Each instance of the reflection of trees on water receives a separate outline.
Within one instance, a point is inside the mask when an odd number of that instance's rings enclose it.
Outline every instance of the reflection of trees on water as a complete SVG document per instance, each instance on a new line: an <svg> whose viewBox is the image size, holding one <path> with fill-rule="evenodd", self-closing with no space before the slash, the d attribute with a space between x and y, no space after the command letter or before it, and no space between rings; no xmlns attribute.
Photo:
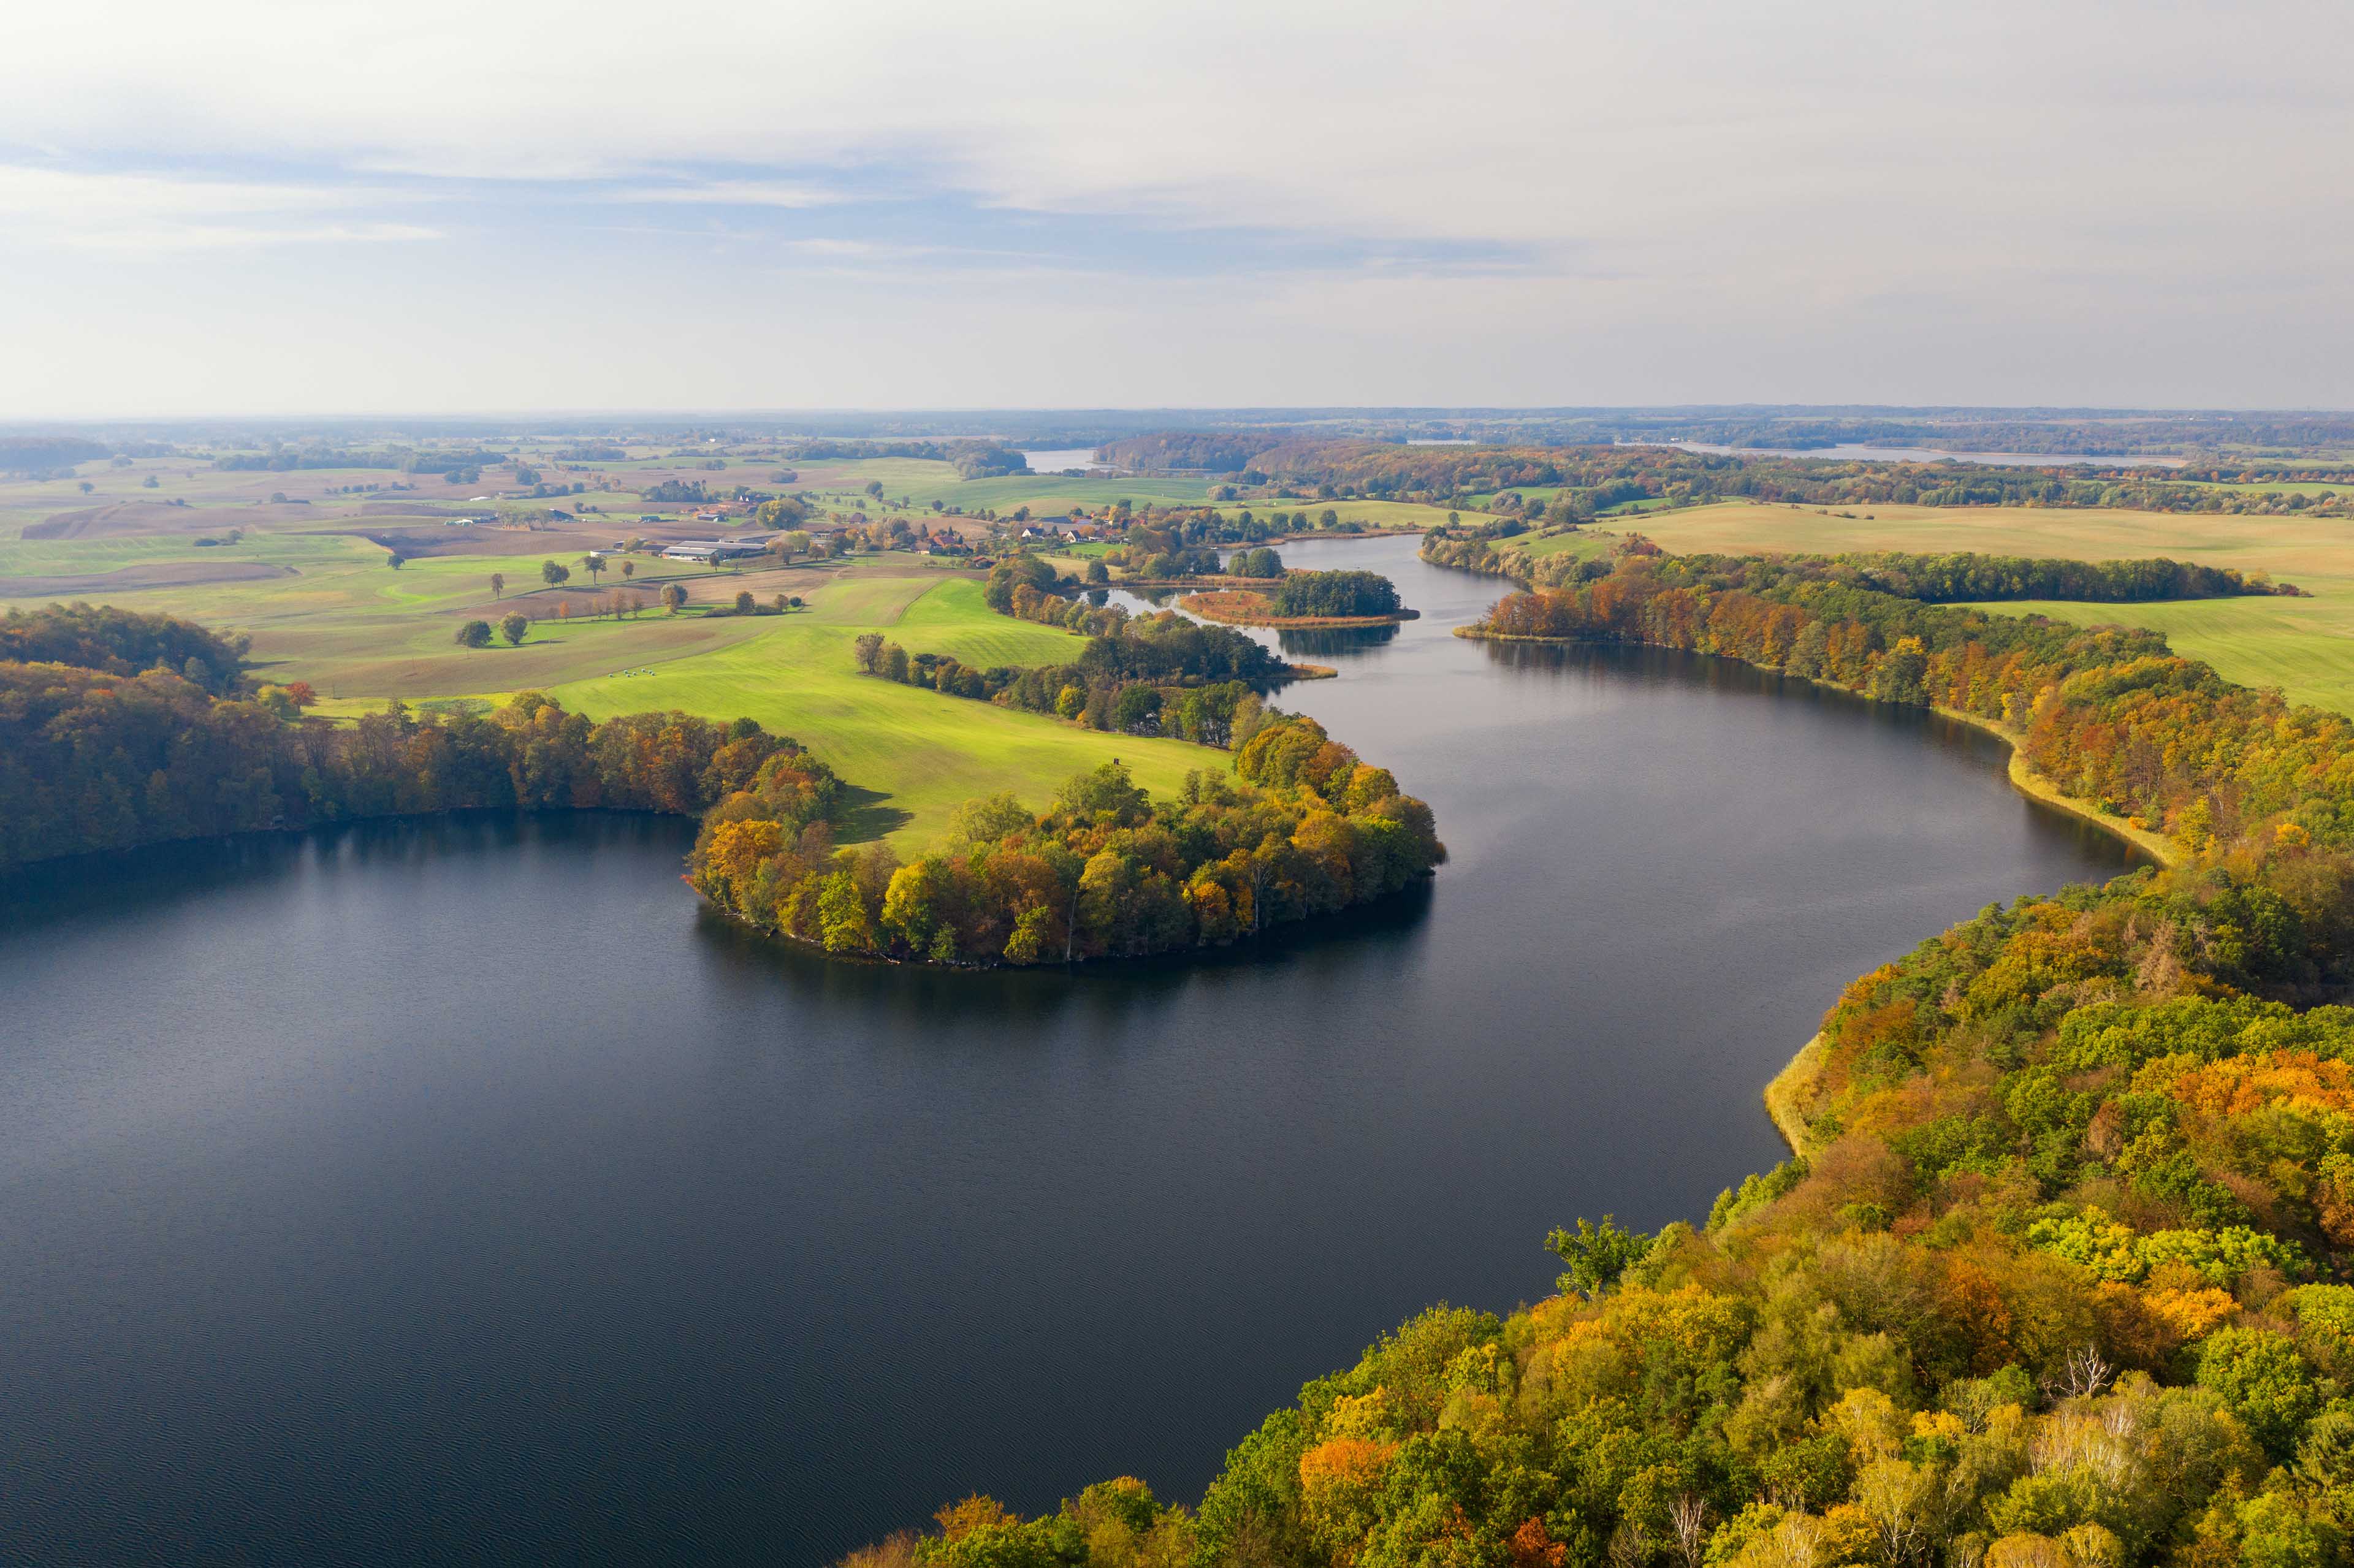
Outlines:
<svg viewBox="0 0 2354 1568"><path fill-rule="evenodd" d="M1401 630L1399 623L1384 623L1378 626L1282 630L1278 632L1281 652L1288 655L1345 655L1373 651L1394 641Z"/></svg>
<svg viewBox="0 0 2354 1568"><path fill-rule="evenodd" d="M1164 1007L1182 998L1203 1007L1203 988L1267 988L1353 978L1370 989L1412 962L1407 949L1426 938L1436 892L1434 879L1423 879L1386 898L1283 927L1223 948L1193 948L1142 959L1105 959L1079 964L972 969L832 958L802 943L755 932L704 906L695 926L709 964L702 972L713 985L758 991L776 987L799 1001L914 1026L924 1036L969 1044L974 1021L1021 1025L1015 1038L1031 1039L1054 1021L1075 1014L1097 1029L1115 1029L1140 1008Z"/></svg>
<svg viewBox="0 0 2354 1568"><path fill-rule="evenodd" d="M275 881L291 885L307 874L427 864L435 860L536 851L652 853L663 863L684 856L695 840L695 819L647 812L584 810L534 812L493 809L412 817L366 819L289 832L267 832L180 841L31 863L0 874L0 930L28 929L69 917L135 924L171 906Z"/></svg>
<svg viewBox="0 0 2354 1568"><path fill-rule="evenodd" d="M1712 693L1799 704L1840 713L1849 721L1904 733L1997 772L2007 772L2009 747L2000 737L1929 709L1873 700L1856 693L1756 666L1739 659L1647 645L1594 641L1526 642L1479 640L1490 664L1532 679L1603 688L1636 683L1702 689ZM2123 867L2142 863L2142 853L2104 828L2072 812L2021 796L2040 835L2068 842L2084 858Z"/></svg>

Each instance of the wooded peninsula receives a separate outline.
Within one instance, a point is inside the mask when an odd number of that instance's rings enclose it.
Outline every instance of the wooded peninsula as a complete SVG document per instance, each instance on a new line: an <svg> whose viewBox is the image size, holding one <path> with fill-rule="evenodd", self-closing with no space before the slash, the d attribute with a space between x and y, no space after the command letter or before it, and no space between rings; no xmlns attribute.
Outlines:
<svg viewBox="0 0 2354 1568"><path fill-rule="evenodd" d="M968 966L1072 961L1215 946L1396 893L1445 861L1430 810L1310 720L1267 708L1241 679L1193 687L1175 708L1196 741L1234 747L1233 776L1204 768L1187 779L1182 799L1155 804L1116 760L1071 780L1042 815L1003 792L960 809L945 842L907 864L886 842L835 846L843 783L799 745L744 718L725 725L677 712L625 715L597 724L532 691L489 715L412 713L398 704L341 727L303 717L307 692L247 681L239 645L184 621L77 606L9 616L0 626L0 650L39 657L0 661L0 865L184 838L466 810L610 809L703 815L688 880L718 908L759 928L811 942L829 953ZM1157 687L1128 676L1138 668L1201 670L1265 652L1243 637L1169 616L1095 638L1070 669L1114 704ZM959 678L935 662L930 679L956 691Z"/></svg>

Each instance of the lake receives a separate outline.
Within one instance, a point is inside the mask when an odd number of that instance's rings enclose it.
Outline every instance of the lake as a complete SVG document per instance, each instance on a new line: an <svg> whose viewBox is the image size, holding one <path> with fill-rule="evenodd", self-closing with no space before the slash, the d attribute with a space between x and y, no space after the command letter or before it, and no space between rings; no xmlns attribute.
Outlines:
<svg viewBox="0 0 2354 1568"><path fill-rule="evenodd" d="M1384 906L1218 958L1041 972L954 973L832 963L711 919L676 877L690 823L630 816L469 817L180 846L48 868L0 889L0 1446L8 1479L0 1557L52 1562L404 1559L819 1563L979 1488L1027 1512L1122 1472L1190 1502L1246 1430L1411 1312L1442 1299L1503 1311L1550 1290L1549 1226L1607 1212L1641 1228L1702 1215L1718 1190L1782 1157L1758 1093L1850 979L1993 900L2121 870L2118 844L2013 792L1990 736L1722 662L1660 652L1490 645L1450 637L1504 585L1422 566L1401 539L1284 546L1288 561L1385 570L1422 620L1301 645L1344 673L1284 694L1433 802L1454 858L1429 886Z"/></svg>
<svg viewBox="0 0 2354 1568"><path fill-rule="evenodd" d="M1923 463L1951 462L2020 467L2182 467L2187 460L2171 457L2125 454L2030 453L1998 451L1970 451L1845 443L1809 449L1742 447L1690 441L1655 442L1620 441L1620 445L1667 446L1688 451L1723 455L1766 456L1831 461L1895 461Z"/></svg>
<svg viewBox="0 0 2354 1568"><path fill-rule="evenodd" d="M1098 467L1093 448L1025 450L1022 452L1031 471L1037 474L1053 474L1074 469L1090 469Z"/></svg>

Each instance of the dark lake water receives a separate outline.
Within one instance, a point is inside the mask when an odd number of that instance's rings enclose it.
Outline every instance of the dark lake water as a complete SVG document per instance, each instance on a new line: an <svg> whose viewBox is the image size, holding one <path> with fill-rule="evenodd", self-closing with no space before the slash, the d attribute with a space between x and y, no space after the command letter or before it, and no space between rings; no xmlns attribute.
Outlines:
<svg viewBox="0 0 2354 1568"><path fill-rule="evenodd" d="M1026 1511L1120 1472L1190 1501L1243 1432L1405 1316L1442 1298L1501 1310L1549 1290L1548 1226L1607 1211L1643 1228L1703 1213L1717 1190L1781 1156L1757 1096L1848 979L1992 900L2119 870L2117 845L2014 794L1992 739L1714 661L1641 652L1493 648L1448 636L1499 585L1419 566L1412 539L1286 548L1296 563L1377 566L1425 619L1315 650L1345 673L1287 694L1435 804L1454 859L1427 890L1359 919L1210 963L973 975L831 964L710 921L675 875L689 824L642 818L459 819L168 849L65 867L0 888L0 1559L52 1562L512 1560L820 1563L978 1487Z"/></svg>

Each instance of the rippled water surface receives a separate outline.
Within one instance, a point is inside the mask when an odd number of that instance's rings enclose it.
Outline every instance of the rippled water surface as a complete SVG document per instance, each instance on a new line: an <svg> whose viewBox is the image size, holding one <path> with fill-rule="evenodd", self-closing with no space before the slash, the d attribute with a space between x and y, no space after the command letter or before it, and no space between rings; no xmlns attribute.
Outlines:
<svg viewBox="0 0 2354 1568"><path fill-rule="evenodd" d="M1119 1472L1191 1499L1239 1435L1405 1315L1441 1298L1503 1310L1548 1288L1547 1227L1606 1210L1643 1227L1702 1213L1719 1189L1780 1156L1757 1092L1848 979L1991 900L2118 870L2117 847L2011 792L1990 738L1712 661L1662 654L1486 647L1448 636L1498 585L1421 567L1403 540L1286 547L1290 560L1388 570L1423 620L1313 649L1344 674L1287 694L1435 804L1454 859L1427 890L1346 922L1210 961L981 976L829 964L711 922L675 876L689 825L644 818L461 819L156 851L60 868L0 888L0 1557L96 1562L533 1559L818 1563L979 1487L1025 1510Z"/></svg>

